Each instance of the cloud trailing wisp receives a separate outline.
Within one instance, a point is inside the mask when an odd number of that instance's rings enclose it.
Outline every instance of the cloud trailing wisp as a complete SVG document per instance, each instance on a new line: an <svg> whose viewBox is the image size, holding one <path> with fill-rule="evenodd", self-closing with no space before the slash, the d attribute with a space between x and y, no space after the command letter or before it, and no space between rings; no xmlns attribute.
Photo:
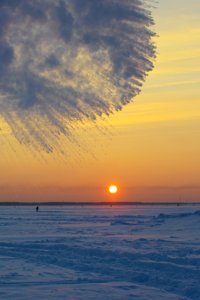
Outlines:
<svg viewBox="0 0 200 300"><path fill-rule="evenodd" d="M152 42L153 33L150 28L153 22L147 1L142 0L15 0L0 0L0 114L9 125L14 135L19 142L33 145L47 151L52 151L55 140L61 135L69 136L71 129L76 121L94 120L99 116L109 115L118 110L131 101L139 92L148 72L153 68L152 61L155 55L155 48Z"/></svg>

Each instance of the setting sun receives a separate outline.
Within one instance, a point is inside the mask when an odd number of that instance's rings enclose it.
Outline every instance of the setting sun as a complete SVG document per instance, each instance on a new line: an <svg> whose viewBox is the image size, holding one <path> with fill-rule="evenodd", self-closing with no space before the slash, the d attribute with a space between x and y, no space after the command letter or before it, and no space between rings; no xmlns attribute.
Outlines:
<svg viewBox="0 0 200 300"><path fill-rule="evenodd" d="M110 185L108 189L109 191L110 192L108 193L115 194L118 192L118 187L115 185Z"/></svg>

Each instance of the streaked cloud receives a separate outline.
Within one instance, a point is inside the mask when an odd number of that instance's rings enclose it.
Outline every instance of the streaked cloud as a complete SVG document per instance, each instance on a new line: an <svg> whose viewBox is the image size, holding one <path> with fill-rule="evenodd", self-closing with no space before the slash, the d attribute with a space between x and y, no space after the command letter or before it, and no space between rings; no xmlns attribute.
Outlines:
<svg viewBox="0 0 200 300"><path fill-rule="evenodd" d="M120 109L134 98L140 91L147 74L153 67L152 60L155 56L155 49L152 39L154 33L150 30L153 20L146 1L134 0L46 0L27 1L23 0L1 0L0 5L0 113L10 127L14 135L20 143L28 144L37 149L42 149L51 153L55 147L59 147L59 136L64 135L70 139L72 135L72 129L76 121L95 121L98 117L107 116Z"/></svg>

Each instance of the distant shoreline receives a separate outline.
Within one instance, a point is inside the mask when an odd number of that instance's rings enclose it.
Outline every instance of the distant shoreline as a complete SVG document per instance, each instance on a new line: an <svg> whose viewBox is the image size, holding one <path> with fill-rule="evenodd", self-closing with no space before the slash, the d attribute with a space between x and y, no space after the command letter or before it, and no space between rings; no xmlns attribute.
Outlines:
<svg viewBox="0 0 200 300"><path fill-rule="evenodd" d="M102 201L104 202L0 202L0 206L33 206L37 205L46 206L111 206L115 205L124 206L134 206L138 205L142 206L165 205L181 206L186 205L199 205L200 203L200 202L121 202L123 201L117 202L108 202Z"/></svg>

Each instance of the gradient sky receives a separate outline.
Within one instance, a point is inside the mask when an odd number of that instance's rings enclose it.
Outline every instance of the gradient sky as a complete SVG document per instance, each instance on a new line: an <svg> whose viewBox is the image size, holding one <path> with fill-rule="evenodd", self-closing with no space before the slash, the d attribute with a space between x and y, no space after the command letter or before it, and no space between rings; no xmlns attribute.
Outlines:
<svg viewBox="0 0 200 300"><path fill-rule="evenodd" d="M158 36L154 39L157 46L157 57L154 70L149 75L140 94L134 99L134 103L128 105L120 112L116 113L107 120L98 123L98 129L90 125L75 130L79 141L79 145L62 140L67 154L63 157L56 152L52 154L42 154L30 152L27 147L18 143L12 137L9 129L1 120L0 181L0 201L82 201L95 201L108 200L112 198L106 193L106 186L110 183L117 183L120 187L120 192L116 199L123 201L193 201L200 201L200 99L200 4L199 0L188 1L184 0L159 0L153 12L156 24L154 28Z"/></svg>

